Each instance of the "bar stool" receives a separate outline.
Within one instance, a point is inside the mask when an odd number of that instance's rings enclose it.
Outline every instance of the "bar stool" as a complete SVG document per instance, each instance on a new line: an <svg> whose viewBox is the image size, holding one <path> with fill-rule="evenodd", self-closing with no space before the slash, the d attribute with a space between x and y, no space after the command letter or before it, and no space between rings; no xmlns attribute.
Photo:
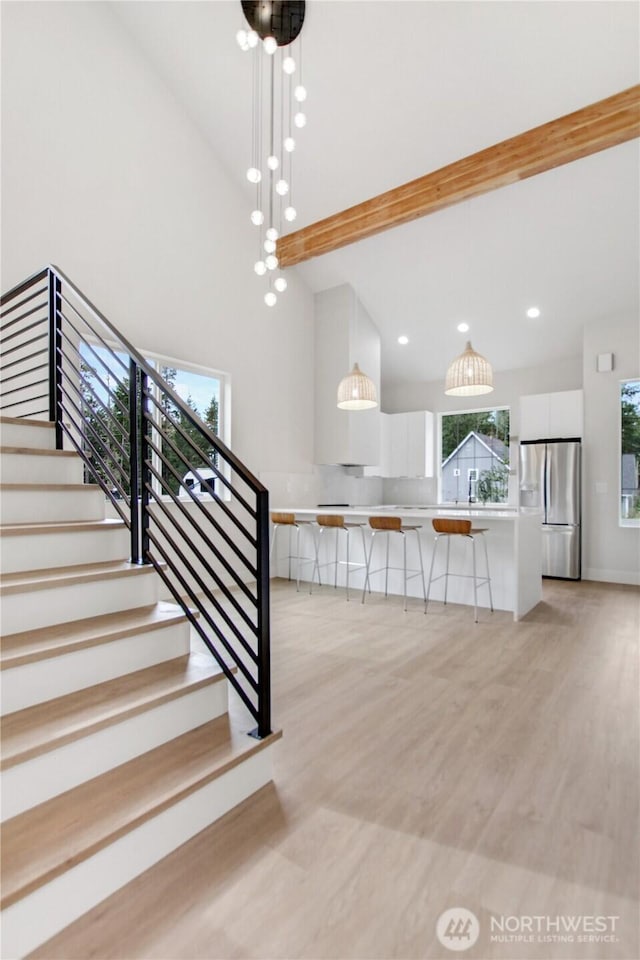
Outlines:
<svg viewBox="0 0 640 960"><path fill-rule="evenodd" d="M313 580L316 569L318 573L318 582L321 587L320 567L334 566L334 588L337 588L337 577L339 564L343 561L339 561L339 548L340 532L344 531L346 535L346 599L349 600L349 585L350 567L366 569L366 544L364 534L364 523L346 523L343 515L317 515L316 520L317 526L314 530L314 537L318 536L315 543L315 552L316 560L312 574L310 592L312 592ZM320 547L323 532L328 529L335 529L335 559L319 564ZM361 563L355 562L350 562L350 538L351 532L358 529L361 531L365 562Z"/></svg>
<svg viewBox="0 0 640 960"><path fill-rule="evenodd" d="M401 517L386 516L378 517L374 516L369 518L369 524L371 528L371 543L367 563L367 569L362 598L364 604L367 587L370 591L370 575L385 571L385 597L388 597L388 577L389 569L403 570L404 580L404 610L407 611L407 581L421 575L426 614L426 603L427 599L425 589L424 571L420 538L421 525L403 525ZM385 566L376 570L370 569L375 537L379 533L386 534L386 559ZM390 534L401 534L403 542L403 567L389 567L389 560ZM407 569L407 544L406 533L415 532L421 569L417 570Z"/></svg>
<svg viewBox="0 0 640 960"><path fill-rule="evenodd" d="M302 527L307 527L313 522L309 520L296 520L295 513L273 512L269 515L274 527L270 552L270 568L279 529L289 529L289 553L287 557L282 559L288 559L288 579L291 580L292 566L292 560L296 559L296 577L297 591L299 591L300 581L300 562L314 562L314 570L318 559L316 552L314 557L300 557L300 531ZM296 534L296 554L292 556L291 547L292 532L295 528Z"/></svg>
<svg viewBox="0 0 640 960"><path fill-rule="evenodd" d="M478 586L488 585L490 608L493 613L490 571L486 541L484 535L488 528L473 528L471 520L447 518L439 518L432 521L433 527L436 534L429 576L429 581L425 606L425 613L428 606L431 584L437 580L445 578L444 604L447 603L448 576L467 577L473 579L474 585L474 614L475 622L478 623L477 600L477 594ZM453 536L463 537L472 541L472 551L473 575L460 574L449 574L450 541ZM433 571L436 554L439 542L442 537L446 537L446 566L445 573L433 578ZM486 577L478 577L476 565L476 538L481 537L484 548L486 567Z"/></svg>

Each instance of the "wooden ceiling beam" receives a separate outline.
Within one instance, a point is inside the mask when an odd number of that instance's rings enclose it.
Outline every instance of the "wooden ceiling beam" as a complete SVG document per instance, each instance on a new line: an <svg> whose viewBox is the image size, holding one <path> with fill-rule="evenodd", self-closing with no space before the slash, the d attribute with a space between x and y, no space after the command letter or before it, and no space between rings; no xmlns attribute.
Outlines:
<svg viewBox="0 0 640 960"><path fill-rule="evenodd" d="M485 149L285 236L277 242L277 255L283 268L293 265L419 218L454 204L565 164L640 136L640 84Z"/></svg>

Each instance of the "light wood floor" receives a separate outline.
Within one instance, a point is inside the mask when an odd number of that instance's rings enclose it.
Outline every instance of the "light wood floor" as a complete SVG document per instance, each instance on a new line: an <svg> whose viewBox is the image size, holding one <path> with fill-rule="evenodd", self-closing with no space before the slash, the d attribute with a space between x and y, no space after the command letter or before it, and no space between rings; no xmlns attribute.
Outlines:
<svg viewBox="0 0 640 960"><path fill-rule="evenodd" d="M400 599L375 596L364 606L327 587L311 596L280 580L273 589L273 657L275 720L285 731L277 752L275 782L87 915L33 955L42 958L447 958L584 958L636 960L640 954L637 920L638 866L638 668L640 591L632 587L545 581L544 600L523 622L514 625L509 614L484 612L475 626L470 608L434 605L426 619L416 601L404 615ZM490 916L527 915L615 915L617 943L491 943ZM449 953L434 936L438 914L452 906L465 906L478 915L482 929L476 945L464 953Z"/></svg>

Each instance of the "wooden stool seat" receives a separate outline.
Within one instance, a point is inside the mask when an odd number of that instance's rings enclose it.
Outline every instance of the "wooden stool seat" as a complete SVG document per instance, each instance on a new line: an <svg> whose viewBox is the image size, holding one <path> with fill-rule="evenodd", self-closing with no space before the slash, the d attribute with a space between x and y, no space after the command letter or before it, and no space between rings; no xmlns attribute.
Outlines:
<svg viewBox="0 0 640 960"><path fill-rule="evenodd" d="M459 537L468 538L472 544L473 574L469 577L473 579L474 593L474 620L478 623L477 602L477 592L478 586L487 585L489 593L490 608L493 613L493 607L488 555L485 537L488 528L473 528L471 520L458 518L436 518L431 521L436 534L429 575L429 581L425 601L425 612L427 610L432 582L445 578L444 602L446 606L449 576L465 577L470 575L462 574L449 574L450 541L452 537ZM442 537L446 538L447 544L445 573L433 578L434 564L439 541ZM484 548L486 567L486 577L481 578L477 576L476 565L475 536L481 537Z"/></svg>
<svg viewBox="0 0 640 960"><path fill-rule="evenodd" d="M388 596L388 577L389 569L398 569L403 571L404 583L404 610L407 611L407 584L408 580L418 576L422 578L423 595L425 602L425 614L427 597L425 590L424 570L419 530L423 528L418 524L403 525L402 518L395 516L373 516L368 519L371 530L371 543L367 563L367 572L362 597L362 603L365 602L366 591L370 586L370 575L380 572L385 571L385 597ZM401 534L403 538L403 567L393 568L389 567L389 536L393 533ZM384 567L371 571L371 565L375 534L386 534L386 562ZM407 558L406 533L415 533L417 542L420 570L407 570Z"/></svg>
<svg viewBox="0 0 640 960"><path fill-rule="evenodd" d="M300 576L300 564L306 562L313 562L315 567L317 560L317 551L315 557L300 557L300 526L308 526L313 522L309 519L296 519L295 513L291 512L274 511L270 513L270 518L274 528L269 559L271 563L276 543L277 536L279 529L289 529L289 553L287 557L288 563L288 579L291 580L292 569L291 564L293 558L296 562L296 585L299 592ZM296 536L296 555L291 554L291 534L295 530Z"/></svg>
<svg viewBox="0 0 640 960"><path fill-rule="evenodd" d="M322 587L320 571L321 567L334 566L334 588L337 588L338 570L340 564L344 563L346 567L346 597L349 601L349 583L351 566L360 569L366 569L366 562L360 563L350 561L350 535L352 530L359 528L362 532L362 539L365 561L366 561L366 544L364 538L364 524L355 522L345 522L344 515L318 514L316 518L317 528L317 539L314 533L316 561L312 573L310 588L312 594L313 582L316 570L318 575L318 583ZM321 564L319 560L320 550L320 540L325 529L332 529L336 530L335 541L335 554L334 559ZM346 534L346 561L339 560L339 532L343 530Z"/></svg>

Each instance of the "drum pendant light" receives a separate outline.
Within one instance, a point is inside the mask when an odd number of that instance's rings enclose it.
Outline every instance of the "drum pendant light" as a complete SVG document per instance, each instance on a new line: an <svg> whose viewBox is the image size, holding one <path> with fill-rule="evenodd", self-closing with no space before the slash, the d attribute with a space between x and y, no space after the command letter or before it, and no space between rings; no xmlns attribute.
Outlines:
<svg viewBox="0 0 640 960"><path fill-rule="evenodd" d="M373 381L360 370L358 363L354 363L353 369L339 384L337 392L337 405L340 409L356 411L375 408L378 404L376 387Z"/></svg>
<svg viewBox="0 0 640 960"><path fill-rule="evenodd" d="M493 376L491 364L473 349L470 341L467 341L465 351L451 363L447 371L445 389L445 394L455 396L474 396L488 393L493 391Z"/></svg>

